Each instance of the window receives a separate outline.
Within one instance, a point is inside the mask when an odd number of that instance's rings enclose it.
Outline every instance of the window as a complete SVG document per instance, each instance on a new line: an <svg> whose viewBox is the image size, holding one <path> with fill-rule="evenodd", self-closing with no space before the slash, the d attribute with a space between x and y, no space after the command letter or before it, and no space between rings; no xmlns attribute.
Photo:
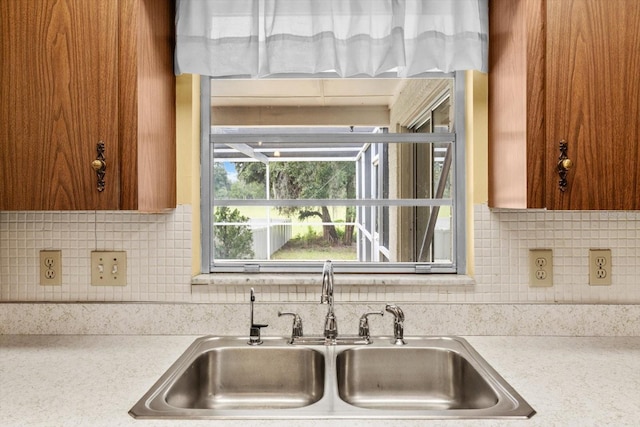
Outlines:
<svg viewBox="0 0 640 427"><path fill-rule="evenodd" d="M434 74L421 79L398 80L386 106L376 109L363 94L352 94L350 101L344 97L331 106L305 108L294 105L268 104L268 96L260 97L270 82L276 87L286 87L285 80L262 80L262 89L257 89L257 80L223 81L203 78L202 101L212 103L211 114L203 108L202 176L203 272L297 272L314 271L328 258L343 272L464 273L466 268L464 237L464 73ZM374 123L347 125L348 120L387 109L392 113ZM238 105L238 95L227 86L241 87L243 83L250 87L241 91L254 105ZM403 102L403 97L415 95L406 82L422 87L420 102ZM391 123L394 109L403 109L403 119ZM367 86L364 81L344 80L350 86ZM309 80L289 82L304 88ZM307 111L316 115L305 119L299 116ZM369 88L381 85L371 80ZM396 79L382 80L386 86Z"/></svg>

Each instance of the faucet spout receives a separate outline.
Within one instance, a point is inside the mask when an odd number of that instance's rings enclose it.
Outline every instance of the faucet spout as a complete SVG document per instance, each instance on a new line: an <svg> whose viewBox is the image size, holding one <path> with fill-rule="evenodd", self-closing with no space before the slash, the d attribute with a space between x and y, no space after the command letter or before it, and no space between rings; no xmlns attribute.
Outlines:
<svg viewBox="0 0 640 427"><path fill-rule="evenodd" d="M248 342L249 345L259 345L263 343L261 336L261 328L265 328L269 325L265 324L258 324L254 323L254 311L255 293L254 288L251 288L250 291L250 338Z"/></svg>
<svg viewBox="0 0 640 427"><path fill-rule="evenodd" d="M333 308L333 286L334 288L333 279L334 274L333 271L333 267L331 261L327 259L323 266L322 279L322 283L321 304L329 304L331 310Z"/></svg>
<svg viewBox="0 0 640 427"><path fill-rule="evenodd" d="M328 260L324 263L322 275L322 283L321 304L328 304L328 311L325 319L324 336L327 340L335 341L338 335L337 326L337 320L334 313L334 276L332 262Z"/></svg>

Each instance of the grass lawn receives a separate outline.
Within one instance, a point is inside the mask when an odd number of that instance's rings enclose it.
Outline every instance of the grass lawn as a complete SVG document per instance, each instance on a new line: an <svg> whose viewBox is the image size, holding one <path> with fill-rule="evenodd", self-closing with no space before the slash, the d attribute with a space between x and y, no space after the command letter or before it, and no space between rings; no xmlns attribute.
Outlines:
<svg viewBox="0 0 640 427"><path fill-rule="evenodd" d="M308 218L302 221L295 218L288 218L284 215L278 213L275 208L271 208L271 220L282 219L291 220L292 232L292 239L270 257L274 260L352 260L357 261L356 245L346 246L338 244L331 246L322 239L323 228L317 218ZM237 208L241 214L250 218L266 218L268 208L261 206L241 206ZM335 222L344 219L345 207L332 208L332 217ZM441 206L439 213L440 218L449 217L452 209L448 206ZM335 223L337 230L344 230L343 225Z"/></svg>
<svg viewBox="0 0 640 427"><path fill-rule="evenodd" d="M341 244L331 245L327 243L320 237L309 238L301 237L295 237L288 242L279 250L272 255L270 259L277 260L324 260L328 259L335 260L357 260L356 245L346 246Z"/></svg>

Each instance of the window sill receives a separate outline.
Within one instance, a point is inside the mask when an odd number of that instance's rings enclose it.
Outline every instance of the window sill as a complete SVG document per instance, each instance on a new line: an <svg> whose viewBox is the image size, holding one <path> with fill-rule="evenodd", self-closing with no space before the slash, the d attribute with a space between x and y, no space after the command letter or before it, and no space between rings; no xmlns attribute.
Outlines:
<svg viewBox="0 0 640 427"><path fill-rule="evenodd" d="M377 274L373 275L363 274L335 274L334 281L336 286L425 286L466 286L475 285L475 280L471 277L466 275L446 274ZM321 274L288 274L264 273L260 274L238 273L213 273L196 275L192 280L192 285L197 286L221 285L226 286L272 286L276 285L293 286L321 286Z"/></svg>
<svg viewBox="0 0 640 427"><path fill-rule="evenodd" d="M475 280L471 276L450 274L378 274L374 275L360 274L336 274L334 279L336 300L343 302L384 302L392 300L396 302L420 302L447 301L447 295L453 293L462 293L471 291L475 284ZM219 273L197 275L192 280L192 293L204 301L219 302L246 302L248 287L254 287L259 294L262 301L275 302L318 302L321 283L321 274L273 274Z"/></svg>

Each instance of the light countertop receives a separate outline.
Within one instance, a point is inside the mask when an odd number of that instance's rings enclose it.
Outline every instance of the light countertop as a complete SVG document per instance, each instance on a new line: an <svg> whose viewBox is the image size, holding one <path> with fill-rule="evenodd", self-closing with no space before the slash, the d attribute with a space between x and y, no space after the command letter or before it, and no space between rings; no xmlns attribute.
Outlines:
<svg viewBox="0 0 640 427"><path fill-rule="evenodd" d="M318 420L218 421L134 420L127 412L194 340L196 336L97 335L0 335L0 419L3 426L11 427L34 426L127 426L144 427L167 426L172 427L212 425L220 427L261 425L268 426L298 425L309 426L423 426L426 421L352 420ZM538 411L530 420L509 420L429 421L428 426L577 426L640 426L640 337L549 337L527 336L489 337L472 336L464 338Z"/></svg>

